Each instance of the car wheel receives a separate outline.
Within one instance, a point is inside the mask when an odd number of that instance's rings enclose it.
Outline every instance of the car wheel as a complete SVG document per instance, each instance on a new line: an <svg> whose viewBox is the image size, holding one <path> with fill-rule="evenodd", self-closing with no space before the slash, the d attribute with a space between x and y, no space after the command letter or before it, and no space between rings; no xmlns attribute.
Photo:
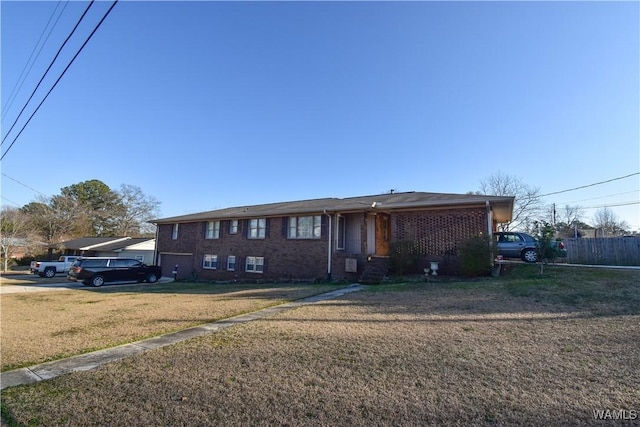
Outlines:
<svg viewBox="0 0 640 427"><path fill-rule="evenodd" d="M103 285L104 283L104 279L102 276L98 275L91 277L91 285L95 287L99 287Z"/></svg>
<svg viewBox="0 0 640 427"><path fill-rule="evenodd" d="M152 273L147 276L146 281L149 283L154 283L158 280L156 275Z"/></svg>
<svg viewBox="0 0 640 427"><path fill-rule="evenodd" d="M44 277L49 278L51 278L55 276L56 272L55 268L46 268L44 272Z"/></svg>
<svg viewBox="0 0 640 427"><path fill-rule="evenodd" d="M537 251L534 249L526 249L522 252L521 256L523 261L530 263L534 263L536 262L538 258Z"/></svg>

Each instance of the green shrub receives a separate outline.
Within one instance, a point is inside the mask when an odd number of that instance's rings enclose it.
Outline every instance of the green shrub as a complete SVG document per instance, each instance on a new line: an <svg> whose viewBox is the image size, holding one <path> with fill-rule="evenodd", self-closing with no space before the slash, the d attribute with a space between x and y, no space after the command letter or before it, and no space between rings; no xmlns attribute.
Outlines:
<svg viewBox="0 0 640 427"><path fill-rule="evenodd" d="M418 254L415 243L412 241L401 241L392 243L390 248L389 267L391 274L398 276L408 273L414 272L417 270L418 258Z"/></svg>
<svg viewBox="0 0 640 427"><path fill-rule="evenodd" d="M22 266L26 266L30 265L31 261L36 261L36 258L33 256L27 256L20 258L16 259L16 261L17 265Z"/></svg>
<svg viewBox="0 0 640 427"><path fill-rule="evenodd" d="M459 249L459 260L462 273L467 276L478 276L489 275L493 266L493 257L497 252L491 236L479 234L465 240Z"/></svg>

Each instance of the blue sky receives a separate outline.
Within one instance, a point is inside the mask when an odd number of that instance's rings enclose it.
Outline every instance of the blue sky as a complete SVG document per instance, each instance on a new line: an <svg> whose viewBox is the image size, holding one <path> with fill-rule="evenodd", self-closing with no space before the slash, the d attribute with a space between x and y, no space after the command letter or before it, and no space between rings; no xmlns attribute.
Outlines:
<svg viewBox="0 0 640 427"><path fill-rule="evenodd" d="M122 184L133 184L160 201L163 217L234 206L326 197L344 197L383 193L391 190L460 193L479 189L480 180L498 172L519 177L545 194L600 182L640 172L640 3L634 2L147 2L120 1L2 160L2 204L23 206L42 194L57 195L62 187L97 178L116 190ZM2 132L3 138L55 53L89 3L69 1L11 105L10 96L58 2L2 2ZM608 206L634 229L640 229L640 175L544 198L546 203L581 205L586 223L600 206ZM96 2L34 99L39 102L112 2ZM37 103L33 103L1 148L3 155Z"/></svg>

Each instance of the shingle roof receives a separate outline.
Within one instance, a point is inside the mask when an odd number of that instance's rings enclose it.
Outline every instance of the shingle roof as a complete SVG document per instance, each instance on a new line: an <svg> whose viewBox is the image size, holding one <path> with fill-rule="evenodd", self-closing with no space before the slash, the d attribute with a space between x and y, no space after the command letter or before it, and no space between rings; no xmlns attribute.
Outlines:
<svg viewBox="0 0 640 427"><path fill-rule="evenodd" d="M425 208L477 205L484 205L488 200L493 207L499 211L497 221L503 222L511 219L514 197L478 195L472 194L455 194L416 192L404 192L346 198L327 198L286 202L257 205L234 207L191 214L158 219L150 222L157 224L183 222L196 222L206 220L234 219L307 214L333 213L338 212L342 213L373 210L401 210Z"/></svg>
<svg viewBox="0 0 640 427"><path fill-rule="evenodd" d="M125 239L125 237L85 237L62 242L58 246L62 246L67 249L73 249L78 250L84 248L90 247L107 243L119 240Z"/></svg>

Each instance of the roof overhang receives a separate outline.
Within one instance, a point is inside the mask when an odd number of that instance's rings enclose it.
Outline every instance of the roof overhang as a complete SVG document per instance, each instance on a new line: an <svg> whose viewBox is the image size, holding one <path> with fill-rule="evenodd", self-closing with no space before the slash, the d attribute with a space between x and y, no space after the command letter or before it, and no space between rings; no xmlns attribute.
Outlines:
<svg viewBox="0 0 640 427"><path fill-rule="evenodd" d="M514 202L514 197L508 196L494 196L470 194L447 194L441 193L407 192L348 198L330 198L237 207L153 220L150 222L157 225L162 224L183 223L230 219L238 219L264 217L276 217L330 213L384 212L421 210L454 209L480 207L484 208L488 205L493 213L493 218L498 222L507 222L511 220Z"/></svg>

